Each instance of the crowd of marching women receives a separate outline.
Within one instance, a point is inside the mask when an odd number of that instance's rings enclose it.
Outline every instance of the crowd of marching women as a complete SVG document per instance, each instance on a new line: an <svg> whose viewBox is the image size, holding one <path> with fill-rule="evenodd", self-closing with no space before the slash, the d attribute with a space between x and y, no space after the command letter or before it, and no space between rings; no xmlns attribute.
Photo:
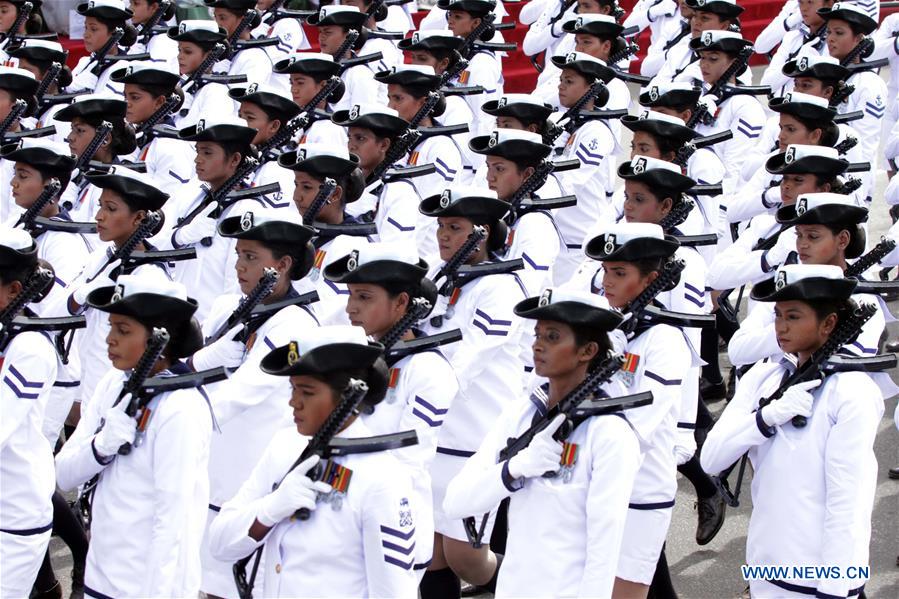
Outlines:
<svg viewBox="0 0 899 599"><path fill-rule="evenodd" d="M414 29L414 1L350 0L300 10L285 0L205 0L210 18L175 19L175 0L90 0L79 5L87 54L70 70L65 49L41 23L41 0L0 0L0 577L2 597L62 597L47 548L54 533L73 555L72 597L459 597L464 585L500 596L677 597L664 552L680 472L696 490L696 543L705 545L720 531L750 463L752 508L745 550L748 565L816 565L847 570L868 564L877 469L873 443L894 385L895 354L882 352L899 255L893 231L878 240L867 232L878 164L892 177L899 154L899 81L881 79L878 68L899 64L898 21L879 21L879 1L792 0L754 41L740 34L741 6L733 0L640 0L628 15L612 0L531 0L517 17L529 27L521 49L540 60L535 88L528 94L503 92L504 6L494 0L439 0ZM864 597L864 577L751 580L752 597ZM637 75L635 36L649 28L651 41ZM770 59L756 83L747 63L757 54ZM888 205L899 206L899 176L883 192ZM707 405L728 399L716 421ZM722 346L733 368L718 365Z"/></svg>

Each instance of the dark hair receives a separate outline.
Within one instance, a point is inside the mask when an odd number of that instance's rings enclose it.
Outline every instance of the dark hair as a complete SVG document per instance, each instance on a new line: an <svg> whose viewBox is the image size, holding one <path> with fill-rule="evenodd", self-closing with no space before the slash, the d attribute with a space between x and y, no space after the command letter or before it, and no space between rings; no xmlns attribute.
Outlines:
<svg viewBox="0 0 899 599"><path fill-rule="evenodd" d="M810 306L815 313L817 320L821 321L831 314L837 314L837 325L846 318L858 307L854 300L850 299L843 300L831 299L809 300L801 300Z"/></svg>
<svg viewBox="0 0 899 599"><path fill-rule="evenodd" d="M261 244L270 250L274 259L279 260L285 256L290 256L292 263L288 275L291 280L298 280L304 277L308 273L311 268L311 259L314 258L314 250L308 242L304 245L294 244L281 244L266 242L261 242Z"/></svg>
<svg viewBox="0 0 899 599"><path fill-rule="evenodd" d="M343 191L340 200L341 204L341 208L344 208L348 202L356 201L362 194L366 186L364 173L361 169L357 167L350 173L342 177L334 177L336 183ZM307 173L320 183L323 183L326 176L315 173Z"/></svg>
<svg viewBox="0 0 899 599"><path fill-rule="evenodd" d="M182 358L187 358L203 347L203 333L198 321L194 317L187 321L173 322L164 318L149 320L137 318L138 322L147 329L148 333L152 333L154 328L165 328L170 335L170 339L165 348L163 355L171 364Z"/></svg>
<svg viewBox="0 0 899 599"><path fill-rule="evenodd" d="M205 54L209 53L218 43L223 43L228 48L227 40L222 40L221 42L213 41L182 40L182 41L193 44L199 47L201 51Z"/></svg>
<svg viewBox="0 0 899 599"><path fill-rule="evenodd" d="M110 35L115 29L119 28L123 29L124 34L118 45L129 48L136 43L138 35L136 28L125 20L121 19L107 19L97 16L93 16L96 20L105 25Z"/></svg>
<svg viewBox="0 0 899 599"><path fill-rule="evenodd" d="M378 283L386 292L391 299L396 297L405 292L409 297L410 306L412 300L420 295L421 291L421 287L420 282L416 283L389 281Z"/></svg>
<svg viewBox="0 0 899 599"><path fill-rule="evenodd" d="M815 175L815 183L817 187L822 187L826 184L829 184L833 188L837 187L838 183L835 176L823 175Z"/></svg>
<svg viewBox="0 0 899 599"><path fill-rule="evenodd" d="M489 232L486 245L488 254L497 252L504 248L508 234L508 229L502 220L491 221L489 218L471 218L465 217L475 225L485 226L489 227Z"/></svg>
<svg viewBox="0 0 899 599"><path fill-rule="evenodd" d="M109 118L105 115L87 115L80 118L91 127L98 128L104 120L108 120L112 123L113 127L111 134L111 139L110 150L114 156L119 156L129 154L137 148L136 135L134 128L122 118Z"/></svg>
<svg viewBox="0 0 899 599"><path fill-rule="evenodd" d="M426 98L433 89L428 86L422 85L399 85L403 90L414 98L419 99ZM439 117L446 111L446 100L444 95L440 93L440 98L429 116L434 117Z"/></svg>
<svg viewBox="0 0 899 599"><path fill-rule="evenodd" d="M856 258L864 252L866 241L866 235L863 227L859 224L821 223L821 225L827 228L834 236L839 235L840 232L845 231L849 234L849 242L844 251L844 256L849 259Z"/></svg>
<svg viewBox="0 0 899 599"><path fill-rule="evenodd" d="M596 355L588 366L588 371L594 370L607 356L608 352L613 348L607 332L603 330L589 327L577 326L577 327L569 325L573 333L575 344L580 347L592 342L597 343L599 347Z"/></svg>
<svg viewBox="0 0 899 599"><path fill-rule="evenodd" d="M62 63L62 68L57 79L57 84L60 89L67 87L72 83L72 73L70 68L66 65ZM41 79L45 76L53 61L45 60L38 60L28 57L30 58L22 58L19 60L24 60L33 65L38 69L41 74Z"/></svg>
<svg viewBox="0 0 899 599"><path fill-rule="evenodd" d="M175 91L175 86L173 85L152 84L144 83L135 83L134 85L143 91L151 95L154 99L163 96L168 96Z"/></svg>
<svg viewBox="0 0 899 599"><path fill-rule="evenodd" d="M353 45L351 49L354 51L359 51L368 39L367 31L363 26L357 30L359 30L359 35ZM345 25L340 27L346 35L350 30L355 28Z"/></svg>
<svg viewBox="0 0 899 599"><path fill-rule="evenodd" d="M388 379L388 367L383 358L379 357L371 367L342 370L337 370L312 376L316 379L328 385L332 390L336 404L351 378L360 379L368 384L369 390L362 403L361 410L367 413L371 413L376 405L382 401L386 395Z"/></svg>
<svg viewBox="0 0 899 599"><path fill-rule="evenodd" d="M461 58L461 56L458 51L450 48L435 48L424 50L433 56L438 63L447 58L448 60L447 70L451 69Z"/></svg>
<svg viewBox="0 0 899 599"><path fill-rule="evenodd" d="M35 271L38 265L37 255L33 255L29 258L24 259L14 265L8 265L0 266L0 284L7 284L18 281L24 285Z"/></svg>
<svg viewBox="0 0 899 599"><path fill-rule="evenodd" d="M285 126L290 119L289 115L287 112L253 102L249 102L263 111L269 121L278 120L280 121L279 130Z"/></svg>
<svg viewBox="0 0 899 599"><path fill-rule="evenodd" d="M655 258L644 258L631 262L638 270L641 276L646 276L650 274L654 271L661 272L663 264L663 259L659 257Z"/></svg>
<svg viewBox="0 0 899 599"><path fill-rule="evenodd" d="M244 143L243 141L222 141L212 142L222 147L227 157L236 153L241 154L242 160L248 157L257 157L258 154L251 144Z"/></svg>
<svg viewBox="0 0 899 599"><path fill-rule="evenodd" d="M41 33L44 29L44 22L41 10L41 6L35 6L25 23L25 34L34 34ZM21 4L16 4L16 15L18 16L21 10L22 6Z"/></svg>
<svg viewBox="0 0 899 599"><path fill-rule="evenodd" d="M643 131L646 133L653 139L661 155L671 154L674 155L681 147L683 145L673 138L671 137L661 136L649 131Z"/></svg>
<svg viewBox="0 0 899 599"><path fill-rule="evenodd" d="M165 22L168 21L174 17L177 8L175 2L172 2L162 16L161 22ZM160 0L147 0L148 6L154 4L159 4Z"/></svg>
<svg viewBox="0 0 899 599"><path fill-rule="evenodd" d="M57 195L57 199L60 197L70 182L71 176L71 171L65 174L58 172L52 173L35 165L31 165L40 173L43 184L46 184L49 179L55 176L59 181L61 186L59 194Z"/></svg>

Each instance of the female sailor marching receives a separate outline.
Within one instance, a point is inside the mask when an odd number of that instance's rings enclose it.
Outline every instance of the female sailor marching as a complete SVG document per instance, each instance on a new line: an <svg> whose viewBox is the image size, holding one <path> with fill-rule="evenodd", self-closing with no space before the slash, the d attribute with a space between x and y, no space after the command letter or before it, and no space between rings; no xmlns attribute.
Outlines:
<svg viewBox="0 0 899 599"><path fill-rule="evenodd" d="M197 302L187 296L185 286L169 280L160 268L118 278L115 285L95 289L87 300L92 309L107 313L110 324L106 341L112 367L97 385L93 400L89 402L74 433L56 457L57 483L63 491L73 489L98 475L92 502L91 538L85 573L85 595L92 597L151 596L195 596L200 588L200 546L209 490L207 471L212 423L211 411L203 388L184 388L140 398L146 402L139 421L125 411L135 397L123 389L160 327L171 337L150 370L150 376L165 377L189 373L189 369L181 360L194 353L200 341L196 323L191 321ZM130 454L120 449L130 443Z"/></svg>
<svg viewBox="0 0 899 599"><path fill-rule="evenodd" d="M528 403L519 401L507 407L474 455L449 485L443 509L456 518L486 513L505 497L510 497L508 547L498 574L496 596L612 596L631 492L640 463L640 441L625 411L589 418L560 441L554 435L567 418L558 411L559 402L582 384L607 356L612 345L607 334L623 321L602 296L551 288L518 304L515 309L517 315L536 321L533 354L536 374L549 380L533 392ZM527 430L539 418L550 422L524 449L506 461L498 457L508 441ZM624 395L624 385L613 379L584 397ZM536 551L533 542L539 538L549 543Z"/></svg>
<svg viewBox="0 0 899 599"><path fill-rule="evenodd" d="M137 31L128 21L133 16L133 12L125 6L124 0L92 0L77 5L76 12L84 18L84 46L89 55L81 57L72 71L73 80L67 91L77 91L86 90L90 92L115 97L121 97L123 90L122 85L111 80L111 73L118 68L117 62L104 60L98 61L96 53L111 41L117 29L121 29L123 33L118 42L112 45L106 55L111 57L120 54L126 54L128 49L137 41Z"/></svg>
<svg viewBox="0 0 899 599"><path fill-rule="evenodd" d="M364 444L372 432L358 416L359 411L377 409L387 390L387 370L381 357L382 345L369 341L361 327L335 326L318 328L270 352L261 363L264 372L290 378L288 390L296 428L284 429L275 435L253 472L233 498L225 504L210 531L210 546L214 556L223 561L235 562L262 548L264 568L260 570L266 596L319 596L326 593L336 596L415 597L417 583L411 554L416 544L417 512L410 471L390 453L371 445L366 453L354 453L320 461L317 452L300 462L297 458L309 449L310 438L327 423L335 441L353 441ZM368 389L357 410L345 404L363 382ZM343 417L333 423L335 412ZM306 514L294 517L301 508Z"/></svg>
<svg viewBox="0 0 899 599"><path fill-rule="evenodd" d="M747 452L753 468L752 509L746 548L746 562L750 565L812 564L840 568L844 576L814 580L751 580L750 590L754 596L805 597L809 595L843 597L858 595L865 580L845 577L848 567L867 566L877 466L872 446L884 411L884 400L898 391L886 373L840 372L789 386L779 398L764 405L764 401L819 350L856 307L850 298L857 282L843 278L842 268L832 265L787 265L778 269L774 278L754 286L752 296L759 301L775 303L775 328L778 343L785 355L781 360L759 363L742 376L734 396L705 441L700 459L705 470L722 472ZM797 415L807 420L802 428L793 423Z"/></svg>

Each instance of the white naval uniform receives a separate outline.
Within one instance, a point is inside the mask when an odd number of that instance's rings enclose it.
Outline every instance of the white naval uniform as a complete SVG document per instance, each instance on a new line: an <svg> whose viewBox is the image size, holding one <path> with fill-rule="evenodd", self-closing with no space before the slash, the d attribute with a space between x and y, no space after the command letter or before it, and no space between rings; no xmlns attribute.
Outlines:
<svg viewBox="0 0 899 599"><path fill-rule="evenodd" d="M497 100L502 96L504 83L501 60L493 51L478 51L470 58L468 67L454 80L454 84L465 86L482 86L485 91L479 94L463 96L473 115L473 119L470 123L470 136L489 135L495 128L496 118L480 110L485 101Z"/></svg>
<svg viewBox="0 0 899 599"><path fill-rule="evenodd" d="M264 545L263 569L259 571L266 597L415 597L418 582L413 570L414 557L410 555L417 540L417 511L410 473L389 451L355 454L335 458L336 462L352 471L350 483L340 504L320 501L308 520L285 519L271 529L261 543L246 534L257 516L261 500L272 492L272 485L280 481L307 445L308 438L285 428L274 437L256 467L232 500L225 504L210 531L210 546L217 559L232 563L252 553L257 546ZM350 438L371 436L371 431L358 418L336 436Z"/></svg>
<svg viewBox="0 0 899 599"><path fill-rule="evenodd" d="M255 39L266 38L278 38L277 45L264 47L263 49L269 57L272 65L273 65L311 47L301 23L298 19L290 18L277 19L272 25L263 22L251 32L251 37ZM289 92L290 85L288 74L280 74L272 72L270 79L272 84Z"/></svg>
<svg viewBox="0 0 899 599"><path fill-rule="evenodd" d="M419 223L424 223L427 218L417 210L421 200L410 179L400 179L381 184L378 180L366 189L367 193L375 198L375 207L374 220L378 234L377 241L384 242L404 243L417 248L417 241L416 230Z"/></svg>
<svg viewBox="0 0 899 599"><path fill-rule="evenodd" d="M112 81L111 74L122 67L118 61L110 62L98 76L90 71L95 65L89 54L80 58L77 64L72 70L72 82L64 92L69 93L85 90L97 94L121 99L124 94L124 83ZM126 50L119 47L119 54L127 54Z"/></svg>
<svg viewBox="0 0 899 599"><path fill-rule="evenodd" d="M347 285L343 283L336 283L327 279L322 275L322 271L333 262L347 255L352 251L360 249L369 243L369 238L358 236L338 235L319 245L320 235L316 240L317 247L315 263L309 274L300 280L294 282L294 287L300 294L315 290L318 294L319 300L311 306L318 320L322 326L331 325L350 325L346 312L346 308L349 292Z"/></svg>
<svg viewBox="0 0 899 599"><path fill-rule="evenodd" d="M149 53L151 56L150 61L158 64L158 66L164 70L174 72L178 72L178 64L177 60L178 52L178 42L168 37L165 33L160 33L152 36L146 45L141 40L142 36L138 35L138 41L128 49L128 54L134 54Z"/></svg>
<svg viewBox="0 0 899 599"><path fill-rule="evenodd" d="M564 242L554 222L554 218L547 210L533 210L525 213L510 225L503 260L510 260L521 258L524 262L524 269L517 273L524 286L529 297L540 295L544 289L553 285L554 266L560 253L568 255Z"/></svg>
<svg viewBox="0 0 899 599"><path fill-rule="evenodd" d="M697 125L696 130L702 137L730 129L734 135L732 139L711 146L727 168L723 182L725 205L729 195L737 191L743 161L757 142L766 122L764 109L757 98L745 95L734 95L719 104L714 123L710 125Z"/></svg>
<svg viewBox="0 0 899 599"><path fill-rule="evenodd" d="M51 498L55 490L52 445L42 433L43 416L58 369L58 357L52 341L45 333L30 331L16 334L0 356L0 407L3 415L0 421L0 486L4 490L0 504L0 568L4 572L0 582L0 595L7 597L28 597L50 541L53 513Z"/></svg>
<svg viewBox="0 0 899 599"><path fill-rule="evenodd" d="M185 99L184 105L175 118L176 125L179 129L193 126L202 118L207 115L215 115L219 114L228 115L237 113L237 104L228 94L228 87L219 83L206 83L199 90L192 94L188 93ZM195 85L191 89L196 90Z"/></svg>
<svg viewBox="0 0 899 599"><path fill-rule="evenodd" d="M755 250L751 249L761 240L768 238L779 230L781 225L776 222L773 215L766 213L752 219L747 227L731 245L719 253L709 265L707 277L709 288L717 290L733 289L743 285L757 283L773 276L771 273L779 266L779 261L773 259L774 265L768 261L769 252L774 256L786 256L796 248L796 236L795 229L791 228L780 234L775 247L770 250Z"/></svg>
<svg viewBox="0 0 899 599"><path fill-rule="evenodd" d="M565 281L575 269L580 261L579 251L587 234L594 225L604 223L613 224L614 217L611 199L615 182L615 156L620 148L618 142L609 125L604 121L586 121L568 138L561 137L556 145L563 144L561 159L578 159L581 164L577 169L556 173L556 177L560 183L563 194L578 196L578 201L575 206L554 210L554 217L569 253L560 256L556 263L555 281Z"/></svg>
<svg viewBox="0 0 899 599"><path fill-rule="evenodd" d="M813 411L804 428L797 429L789 422L778 427L768 427L761 419L758 403L760 398L769 396L780 384L785 374L794 370L792 363L758 363L741 378L735 394L706 439L701 456L701 466L708 472L720 472L738 460L747 450L754 472L751 489L753 506L746 547L746 563L750 565L806 565L839 566L845 574L848 566L867 566L877 468L873 444L884 409L884 396L893 396L896 388L886 375L847 372L829 375L821 386L810 391L814 397ZM753 596L804 597L811 595L845 598L850 590L864 584L863 580L842 578L798 581L749 581Z"/></svg>
<svg viewBox="0 0 899 599"><path fill-rule="evenodd" d="M373 434L389 434L413 429L418 435L418 444L393 451L396 458L410 469L415 493L417 543L415 553L415 570L422 576L433 555L434 513L430 470L435 459L438 437L444 420L458 391L456 376L450 364L440 351L423 351L405 356L392 365L390 371L390 386L385 398L370 415L364 414L360 418Z"/></svg>
<svg viewBox="0 0 899 599"><path fill-rule="evenodd" d="M272 68L273 64L271 59L264 48L252 47L238 51L230 60L223 60L216 63L213 67L212 72L226 72L230 75L247 75L247 84L235 84L239 86L257 84L263 85L268 83L273 73Z"/></svg>
<svg viewBox="0 0 899 599"><path fill-rule="evenodd" d="M157 395L149 404L151 414L142 445L133 448L130 454L113 456L112 461L101 463L93 443L104 413L116 400L128 375L113 368L100 382L93 398L82 412L78 427L56 458L58 484L62 490L72 489L99 473L100 477L92 501L91 539L85 570L85 595L96 597L195 597L200 588L200 548L209 494L207 469L212 422L210 409L202 389L183 389Z"/></svg>
<svg viewBox="0 0 899 599"><path fill-rule="evenodd" d="M798 60L804 57L817 57L822 55L826 49L826 42L817 38L809 39L813 34L804 23L800 23L797 29L791 30L784 33L777 50L763 73L759 84L770 86L774 97L781 97L786 93L794 89L794 79L783 74L782 69L785 63L794 60Z"/></svg>
<svg viewBox="0 0 899 599"><path fill-rule="evenodd" d="M499 453L511 438L519 436L530 427L537 414L545 414L545 391L541 388L532 395L529 402L518 401L508 406L489 432L475 455L467 461L453 482L445 504L450 512L473 515L479 524L482 514L494 508L504 497L510 497L507 548L496 586L496 597L610 597L617 569L617 558L624 536L630 491L641 461L639 441L624 412L593 417L579 425L564 441L576 445L576 458L568 480L564 477L511 479L507 462L498 462ZM617 383L602 386L615 397L625 393Z"/></svg>
<svg viewBox="0 0 899 599"><path fill-rule="evenodd" d="M667 41L675 37L681 30L682 17L680 12L678 3L672 0L639 0L622 23L625 28L636 26L642 31L650 28L650 42L647 48L646 56L641 66L641 75L653 77L658 71L664 58L664 47Z"/></svg>
<svg viewBox="0 0 899 599"><path fill-rule="evenodd" d="M852 121L852 127L860 134L858 140L864 156L876 168L882 126L888 103L894 102L896 98L889 98L887 94L887 87L882 77L874 70L864 70L853 73L846 81L847 85L852 85L856 88L847 100L836 106L838 114L844 114L856 111L862 111L863 115L861 119Z"/></svg>
<svg viewBox="0 0 899 599"><path fill-rule="evenodd" d="M173 197L182 191L183 186L196 177L195 165L194 161L196 154L191 143L181 140L156 137L138 151L138 161L146 162L148 175L153 178L159 189Z"/></svg>
<svg viewBox="0 0 899 599"><path fill-rule="evenodd" d="M305 307L289 306L278 311L256 330L240 366L227 380L207 386L207 391L220 433L213 435L210 446L209 469L209 505L206 528L201 554L203 573L202 591L222 597L236 596L237 592L232 573L232 562L222 562L213 558L209 551L208 531L223 504L231 499L251 473L274 435L281 429L294 427L290 405L290 388L287 379L262 372L259 362L274 348L286 345L293 339L318 326L316 320ZM212 335L227 319L237 306L242 295L225 295L216 300L203 326L205 338Z"/></svg>
<svg viewBox="0 0 899 599"><path fill-rule="evenodd" d="M259 187L273 183L279 183L280 191L259 196L258 201L268 208L283 210L289 210L294 214L296 210L293 200L295 185L294 172L279 166L275 159L262 164L251 177L250 187Z"/></svg>
<svg viewBox="0 0 899 599"><path fill-rule="evenodd" d="M461 342L445 346L443 350L456 373L464 373L459 382L459 391L446 418L438 439L437 455L432 470L436 532L458 540L467 540L461 520L447 518L441 507L447 486L465 463L465 459L473 455L506 406L520 398L519 392L523 384L523 365L520 358L520 346L524 333L521 320L513 312L513 307L527 295L519 278L514 273L483 276L462 286L447 317L449 298L439 295L432 315L443 315L442 323L432 317L422 328L427 335L459 328L464 336ZM487 528L488 537L492 528L492 516Z"/></svg>
<svg viewBox="0 0 899 599"><path fill-rule="evenodd" d="M633 484L616 575L622 579L648 585L652 580L658 558L666 538L677 488L675 446L677 442L677 423L682 411L684 378L694 373L691 367L696 365L682 330L661 323L639 333L627 343L626 350L631 357L630 372L620 371L616 378L622 382L630 394L650 390L654 396L652 405L628 410L627 417L645 448L642 462Z"/></svg>
<svg viewBox="0 0 899 599"><path fill-rule="evenodd" d="M387 95L386 86L374 79L373 72L363 63L344 70L340 77L345 86L345 93L339 101L329 104L331 112L339 110L349 110L352 106L367 103L375 103L387 106Z"/></svg>
<svg viewBox="0 0 899 599"><path fill-rule="evenodd" d="M36 129L53 125L56 131L53 135L47 136L46 140L67 144L67 139L71 132L71 122L58 121L55 117L57 113L69 105L65 103L60 103L49 106L45 111L38 113L38 119L35 124Z"/></svg>
<svg viewBox="0 0 899 599"><path fill-rule="evenodd" d="M315 143L333 144L336 147L345 147L347 144L347 128L337 125L331 121L326 119L315 120L306 130L301 130L295 138L296 144Z"/></svg>

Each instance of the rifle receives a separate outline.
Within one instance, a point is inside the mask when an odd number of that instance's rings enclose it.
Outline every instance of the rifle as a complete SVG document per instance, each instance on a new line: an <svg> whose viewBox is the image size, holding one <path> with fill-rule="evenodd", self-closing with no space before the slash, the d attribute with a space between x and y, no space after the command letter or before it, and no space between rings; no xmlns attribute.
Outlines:
<svg viewBox="0 0 899 599"><path fill-rule="evenodd" d="M77 160L72 170L76 169L80 172L72 179L75 184L79 184L84 177L86 167L99 149L106 138L113 130L113 126L111 122L104 120L96 130L94 136Z"/></svg>
<svg viewBox="0 0 899 599"><path fill-rule="evenodd" d="M853 177L848 177L845 182L835 185L832 191L843 195L849 195L861 188L862 184L861 179Z"/></svg>
<svg viewBox="0 0 899 599"><path fill-rule="evenodd" d="M549 175L555 171L561 171L579 167L581 163L577 159L562 161L556 163L548 159L544 159L534 170L534 171L509 198L510 210L509 215L513 222L523 202L533 194L538 189L544 185Z"/></svg>
<svg viewBox="0 0 899 599"><path fill-rule="evenodd" d="M227 46L223 43L217 43L210 51L200 64L189 76L183 77L178 84L187 94L189 86L195 85L197 89L193 90L194 94L204 83L200 80L215 63L224 58L227 51Z"/></svg>
<svg viewBox="0 0 899 599"><path fill-rule="evenodd" d="M131 394L130 401L124 412L129 416L138 419L137 434L134 441L133 446L140 446L151 413L145 409L152 397L141 392L143 384L162 355L170 339L170 335L165 328L154 328L143 353L128 379L124 384L119 396L114 405L118 404L127 394ZM119 448L118 453L122 455L128 455L132 451L132 444L126 443Z"/></svg>
<svg viewBox="0 0 899 599"><path fill-rule="evenodd" d="M0 43L5 43L6 47L10 47L16 44L18 36L18 32L27 21L29 19L34 7L32 2L25 2L20 6L18 14L15 20L8 31L0 35Z"/></svg>
<svg viewBox="0 0 899 599"><path fill-rule="evenodd" d="M843 141L838 143L834 147L840 155L844 155L858 144L858 139L853 136L847 136Z"/></svg>
<svg viewBox="0 0 899 599"><path fill-rule="evenodd" d="M246 32L259 14L255 9L249 9L227 40L228 45L231 49L228 58L232 60L239 50L236 45L245 31Z"/></svg>
<svg viewBox="0 0 899 599"><path fill-rule="evenodd" d="M873 50L875 43L873 39L869 36L865 36L849 53L840 60L840 65L846 67L854 62L856 58L860 58L863 54L868 54Z"/></svg>
<svg viewBox="0 0 899 599"><path fill-rule="evenodd" d="M265 268L263 275L252 290L245 297L241 299L238 305L227 319L206 341L207 345L221 338L232 328L243 322L247 322L254 308L270 295L278 281L279 276L275 268Z"/></svg>
<svg viewBox="0 0 899 599"><path fill-rule="evenodd" d="M713 95L721 101L725 99L722 93L732 78L733 78L747 66L752 53L752 47L749 46L742 49L735 59L710 88L706 95ZM708 124L712 122L714 115L710 115L706 104L698 102L685 126L692 129L699 123Z"/></svg>
<svg viewBox="0 0 899 599"><path fill-rule="evenodd" d="M666 232L682 224L686 219L695 206L694 202L685 198L676 205L660 220L659 225Z"/></svg>
<svg viewBox="0 0 899 599"><path fill-rule="evenodd" d="M493 24L496 18L495 14L491 12L481 17L481 21L478 26L474 28L464 40L458 52L465 60L470 60L474 53L475 45L488 31L494 28Z"/></svg>
<svg viewBox="0 0 899 599"><path fill-rule="evenodd" d="M0 139L4 138L9 130L24 113L27 109L27 104L25 100L19 99L14 103L5 119L0 124Z"/></svg>
<svg viewBox="0 0 899 599"><path fill-rule="evenodd" d="M251 172L259 166L259 161L251 157L246 157L232 176L227 179L223 185L214 191L210 190L208 186L204 185L207 196L193 211L183 218L179 217L176 227L177 228L190 222L211 204L214 203L218 204L218 212L220 212L229 205L228 196L235 187Z"/></svg>
<svg viewBox="0 0 899 599"><path fill-rule="evenodd" d="M138 127L136 133L144 139L149 139L152 133L153 128L178 108L182 102L181 98L178 94L173 92L165 102Z"/></svg>
<svg viewBox="0 0 899 599"><path fill-rule="evenodd" d="M412 304L408 310L378 341L384 345L385 352L397 344L407 332L411 328L430 313L432 307L430 302L426 299L422 297L418 297L412 300Z"/></svg>
<svg viewBox="0 0 899 599"><path fill-rule="evenodd" d="M855 90L855 86L844 82L840 82L837 89L829 100L829 107L836 107L847 99Z"/></svg>
<svg viewBox="0 0 899 599"><path fill-rule="evenodd" d="M384 158L373 170L366 179L366 185L381 179L384 174L397 162L411 150L421 137L421 133L417 129L409 128L395 139L386 153Z"/></svg>
<svg viewBox="0 0 899 599"><path fill-rule="evenodd" d="M879 263L885 257L895 249L896 245L896 241L890 238L885 237L881 237L881 240L869 251L860 257L844 271L844 276L848 278L858 278L871 267Z"/></svg>
<svg viewBox="0 0 899 599"><path fill-rule="evenodd" d="M844 345L856 338L862 327L877 311L877 307L873 304L861 304L846 318L841 321L825 343L803 364L769 396L759 401L759 409L782 397L789 387L804 382L820 377L823 364ZM798 415L793 417L792 421L793 427L800 428L806 426L807 420L804 416Z"/></svg>
<svg viewBox="0 0 899 599"><path fill-rule="evenodd" d="M368 386L364 381L353 378L348 383L339 403L312 438L297 460L293 464L279 482L275 484L273 490L277 489L286 476L307 459L313 455L323 456L327 454L330 443L335 436L343 427L356 410L368 391ZM261 546L251 554L235 563L232 570L240 599L252 599L252 592L262 550ZM309 478L315 480L319 478L324 467L321 463L306 474ZM295 513L295 517L303 521L308 520L311 514L308 509L302 508ZM246 575L246 566L255 555L255 560L249 580Z"/></svg>
<svg viewBox="0 0 899 599"><path fill-rule="evenodd" d="M629 336L636 328L640 315L655 300L656 296L677 281L686 264L683 259L671 258L664 264L658 277L643 290L640 295L629 303L626 313L632 316L626 320L618 327Z"/></svg>
<svg viewBox="0 0 899 599"><path fill-rule="evenodd" d="M44 97L52 84L56 82L62 70L62 65L57 62L53 62L47 70L38 87L35 93L36 100L39 106L42 104Z"/></svg>
<svg viewBox="0 0 899 599"><path fill-rule="evenodd" d="M156 32L154 30L160 22L172 4L172 0L158 0L158 6L155 12L141 26L138 36L139 41L145 45L147 45Z"/></svg>
<svg viewBox="0 0 899 599"><path fill-rule="evenodd" d="M624 366L625 358L622 354L608 354L598 367L588 373L585 379L553 408L549 410L520 435L509 439L505 447L499 452L497 463L505 462L524 450L532 441L536 435L548 427L558 414L565 415L565 421L553 435L554 440L563 441L587 418L617 411L651 404L653 399L651 392L616 398L594 398L594 394L601 393L600 386L610 380ZM484 513L479 529L475 524L475 518L470 516L462 520L470 543L476 548L480 547L489 515ZM548 472L543 475L546 479L555 477L557 473ZM589 409L582 410L580 414L576 414L579 408L586 408L589 404Z"/></svg>
<svg viewBox="0 0 899 599"><path fill-rule="evenodd" d="M476 224L466 240L453 255L438 271L432 280L435 282L441 278L446 278L445 286L452 284L452 280L459 269L464 265L474 252L479 244L486 236L486 228Z"/></svg>
<svg viewBox="0 0 899 599"><path fill-rule="evenodd" d="M324 181L320 186L318 191L315 197L306 210L303 215L303 225L312 226L313 222L324 206L330 196L337 187L336 181L332 178L326 177Z"/></svg>
<svg viewBox="0 0 899 599"><path fill-rule="evenodd" d="M282 126L270 139L260 144L258 149L260 156L268 158L272 151L281 147L289 141L298 130L305 129L313 121L315 110L319 103L328 98L342 83L338 76L334 76L324 85L306 105L302 107L300 115Z"/></svg>
<svg viewBox="0 0 899 599"><path fill-rule="evenodd" d="M114 30L105 44L96 52L93 55L90 62L97 62L91 69L91 73L99 77L108 62L107 55L114 47L116 47L124 35L124 30L119 27Z"/></svg>
<svg viewBox="0 0 899 599"><path fill-rule="evenodd" d="M106 262L94 275L87 279L87 282L91 282L113 262L119 259L123 266L139 244L154 234L162 219L160 212L156 211L149 211L135 230L122 245L113 254Z"/></svg>
<svg viewBox="0 0 899 599"><path fill-rule="evenodd" d="M9 325L18 314L30 303L43 293L49 283L53 280L54 274L48 269L38 267L24 285L21 291L0 313L0 349L4 348L13 335Z"/></svg>
<svg viewBox="0 0 899 599"><path fill-rule="evenodd" d="M625 40L625 47L608 57L607 64L611 66L616 64L621 61L629 58L637 54L640 49L638 44L633 41L629 41Z"/></svg>
<svg viewBox="0 0 899 599"><path fill-rule="evenodd" d="M43 190L39 196L25 212L19 217L14 226L15 227L22 225L25 230L31 232L34 226L34 220L61 190L61 185L60 180L54 177L44 186Z"/></svg>
<svg viewBox="0 0 899 599"><path fill-rule="evenodd" d="M600 80L596 80L590 87L587 92L572 105L562 116L556 123L560 123L567 120L567 122L563 125L556 124L552 126L546 136L549 145L551 145L565 132L572 133L577 125L577 117L582 108L589 102L595 99L602 91L607 86Z"/></svg>
<svg viewBox="0 0 899 599"><path fill-rule="evenodd" d="M694 153L699 149L732 139L734 134L729 129L721 132L695 139L685 143L682 147L678 149L673 162L682 168L686 167L687 163Z"/></svg>

